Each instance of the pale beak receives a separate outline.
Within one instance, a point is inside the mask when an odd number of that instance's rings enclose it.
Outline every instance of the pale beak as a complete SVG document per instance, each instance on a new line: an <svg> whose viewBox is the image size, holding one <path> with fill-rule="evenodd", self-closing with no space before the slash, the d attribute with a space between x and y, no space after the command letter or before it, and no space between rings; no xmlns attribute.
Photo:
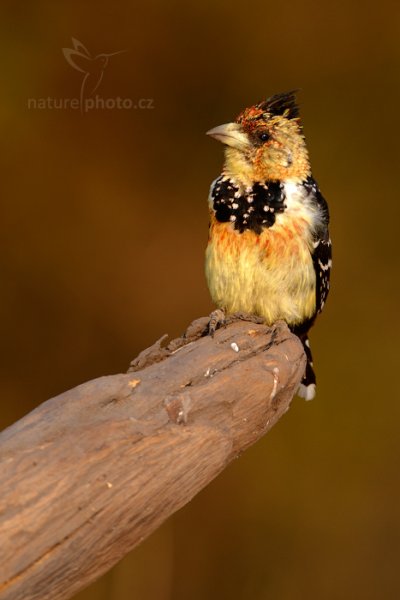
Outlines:
<svg viewBox="0 0 400 600"><path fill-rule="evenodd" d="M205 133L208 135L227 145L240 150L244 150L250 146L250 141L247 135L243 130L239 124L235 123L226 123L210 130Z"/></svg>

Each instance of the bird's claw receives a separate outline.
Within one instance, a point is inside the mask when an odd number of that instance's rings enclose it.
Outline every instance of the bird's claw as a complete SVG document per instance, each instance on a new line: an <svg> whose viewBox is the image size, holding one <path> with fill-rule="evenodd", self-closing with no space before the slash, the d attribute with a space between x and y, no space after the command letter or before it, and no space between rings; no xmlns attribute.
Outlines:
<svg viewBox="0 0 400 600"><path fill-rule="evenodd" d="M213 339L216 329L217 331L217 328L222 326L226 324L226 320L225 313L222 309L217 309L211 313L208 328L208 333Z"/></svg>

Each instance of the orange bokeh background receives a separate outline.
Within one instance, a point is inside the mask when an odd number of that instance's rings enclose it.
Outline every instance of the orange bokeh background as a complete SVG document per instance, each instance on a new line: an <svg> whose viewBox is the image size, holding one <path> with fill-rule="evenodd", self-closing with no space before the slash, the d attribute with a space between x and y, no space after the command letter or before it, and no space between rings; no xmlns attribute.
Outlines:
<svg viewBox="0 0 400 600"><path fill-rule="evenodd" d="M200 4L154 0L144 3L52 2L48 0L22 3L2 2L0 23L3 76L0 110L2 137L0 152L2 200L0 271L1 287L1 425L5 427L44 400L95 376L125 371L132 357L166 332L178 336L192 319L212 311L203 271L208 219L206 200L210 183L220 172L223 148L203 134L207 129L232 119L242 108L274 93L300 87L301 110L315 177L330 204L335 255L331 296L311 338L319 382L317 399L309 404L297 399L280 423L197 497L98 582L75 597L80 600L194 600L213 599L290 600L379 599L399 597L400 519L398 364L398 202L399 4L388 0L379 3L296 1L290 3L205 1ZM94 55L126 50L110 58L97 92L102 99L152 99L153 108L80 110L33 107L41 99L78 99L84 75L66 62L61 48L71 48L73 36Z"/></svg>

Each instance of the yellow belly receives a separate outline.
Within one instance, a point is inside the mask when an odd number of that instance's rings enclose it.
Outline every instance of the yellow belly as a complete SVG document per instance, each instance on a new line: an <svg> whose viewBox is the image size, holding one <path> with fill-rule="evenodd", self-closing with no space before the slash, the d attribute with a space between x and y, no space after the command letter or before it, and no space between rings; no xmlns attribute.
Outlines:
<svg viewBox="0 0 400 600"><path fill-rule="evenodd" d="M280 226L278 222L271 228L264 230L260 236L251 231L246 231L241 234L233 228L231 223L218 223L212 214L210 229L210 237L206 252L206 276L211 295L217 306L224 309L229 313L240 311L258 315L264 318L268 325L281 318L291 325L297 325L313 315L316 303L315 294L315 274L311 255L312 241L306 223L287 224Z"/></svg>

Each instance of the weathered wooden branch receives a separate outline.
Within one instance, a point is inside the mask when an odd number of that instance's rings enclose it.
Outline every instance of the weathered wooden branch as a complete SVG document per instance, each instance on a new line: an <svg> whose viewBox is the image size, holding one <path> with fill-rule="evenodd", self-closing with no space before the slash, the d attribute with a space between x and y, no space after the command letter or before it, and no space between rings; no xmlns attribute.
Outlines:
<svg viewBox="0 0 400 600"><path fill-rule="evenodd" d="M205 317L194 322L183 337L173 341L163 349L160 342L138 356L128 373L98 378L49 400L0 434L0 600L52 600L67 599L104 573L221 472L229 462L263 435L286 412L304 370L304 357L301 345L282 322L272 328L239 319L217 331L214 338L201 336L208 321Z"/></svg>

